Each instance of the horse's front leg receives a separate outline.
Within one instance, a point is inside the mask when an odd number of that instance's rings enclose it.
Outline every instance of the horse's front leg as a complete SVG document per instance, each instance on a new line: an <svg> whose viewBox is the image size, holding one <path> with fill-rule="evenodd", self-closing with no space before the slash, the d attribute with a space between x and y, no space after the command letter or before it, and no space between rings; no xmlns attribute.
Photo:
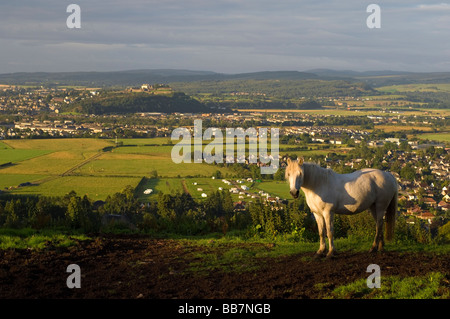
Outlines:
<svg viewBox="0 0 450 319"><path fill-rule="evenodd" d="M326 246L325 242L325 238L324 238L326 230L325 227L325 222L323 216L320 214L314 213L314 215L318 228L319 235L320 241L320 245L319 249L316 253L317 258L318 257L322 257L325 253Z"/></svg>
<svg viewBox="0 0 450 319"><path fill-rule="evenodd" d="M333 257L335 255L336 251L334 245L334 238L333 240L334 234L334 215L333 211L324 211L323 214L323 219L324 217L326 227L327 235L329 243L329 250L327 256L327 258Z"/></svg>

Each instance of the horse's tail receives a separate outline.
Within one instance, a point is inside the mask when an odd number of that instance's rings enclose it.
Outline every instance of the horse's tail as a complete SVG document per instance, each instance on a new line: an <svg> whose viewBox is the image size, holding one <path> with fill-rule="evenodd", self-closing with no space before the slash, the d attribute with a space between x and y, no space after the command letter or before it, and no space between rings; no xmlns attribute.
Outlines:
<svg viewBox="0 0 450 319"><path fill-rule="evenodd" d="M386 211L386 216L385 214L386 222L386 239L387 241L391 241L393 239L394 235L395 221L397 212L398 200L398 189L396 189L393 198L392 198Z"/></svg>

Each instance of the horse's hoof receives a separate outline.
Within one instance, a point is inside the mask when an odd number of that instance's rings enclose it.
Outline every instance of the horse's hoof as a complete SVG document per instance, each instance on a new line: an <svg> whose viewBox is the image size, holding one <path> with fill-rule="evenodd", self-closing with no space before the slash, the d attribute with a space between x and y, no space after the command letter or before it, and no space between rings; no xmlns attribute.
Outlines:
<svg viewBox="0 0 450 319"><path fill-rule="evenodd" d="M325 253L324 252L318 253L316 252L313 258L316 259L323 259L321 258L325 257Z"/></svg>
<svg viewBox="0 0 450 319"><path fill-rule="evenodd" d="M336 253L334 252L330 252L326 255L326 259L332 259L336 257Z"/></svg>

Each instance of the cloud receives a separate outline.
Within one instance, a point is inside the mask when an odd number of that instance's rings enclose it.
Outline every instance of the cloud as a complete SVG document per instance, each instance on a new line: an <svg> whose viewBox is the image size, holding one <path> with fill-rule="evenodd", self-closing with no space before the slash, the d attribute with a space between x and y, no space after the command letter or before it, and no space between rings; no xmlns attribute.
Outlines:
<svg viewBox="0 0 450 319"><path fill-rule="evenodd" d="M163 68L208 69L221 72L241 72L271 69L288 69L299 70L321 67L336 68L342 67L363 70L382 67L395 69L408 68L437 69L446 64L450 48L445 39L449 39L450 21L445 15L450 8L448 4L421 4L422 0L400 0L384 4L380 2L381 9L382 29L371 30L366 27L367 5L358 0L339 1L335 0L318 1L314 0L245 0L157 0L104 0L100 1L82 0L41 0L19 0L0 3L0 45L4 64L0 66L0 72L44 70L48 68L66 70L88 69ZM73 2L81 6L81 29L68 29L65 24L67 16L66 7Z"/></svg>
<svg viewBox="0 0 450 319"><path fill-rule="evenodd" d="M450 4L446 3L440 3L438 4L421 4L417 6L417 9L425 11L445 11L450 10Z"/></svg>

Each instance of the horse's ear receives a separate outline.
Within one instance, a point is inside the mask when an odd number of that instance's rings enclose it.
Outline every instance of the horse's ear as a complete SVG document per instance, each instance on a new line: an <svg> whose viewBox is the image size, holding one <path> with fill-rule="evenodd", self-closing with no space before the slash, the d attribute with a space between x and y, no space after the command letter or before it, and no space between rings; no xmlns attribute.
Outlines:
<svg viewBox="0 0 450 319"><path fill-rule="evenodd" d="M304 161L304 158L302 157L300 157L297 159L299 166L303 165Z"/></svg>
<svg viewBox="0 0 450 319"><path fill-rule="evenodd" d="M291 164L291 160L289 156L287 159L287 164L290 165Z"/></svg>

